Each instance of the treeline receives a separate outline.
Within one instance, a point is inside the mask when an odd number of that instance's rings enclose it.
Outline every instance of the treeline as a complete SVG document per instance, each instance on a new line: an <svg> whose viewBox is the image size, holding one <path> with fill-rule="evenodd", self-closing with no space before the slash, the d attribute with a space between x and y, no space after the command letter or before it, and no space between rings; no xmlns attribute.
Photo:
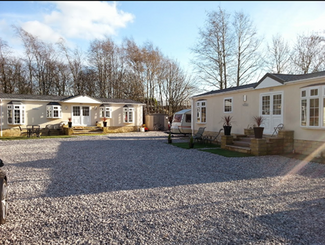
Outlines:
<svg viewBox="0 0 325 245"><path fill-rule="evenodd" d="M192 49L194 56L193 63L197 74L201 81L210 86L222 89L254 82L252 79L258 77L257 74L263 74L267 72L274 73L301 74L311 73L325 70L325 30L323 33L311 32L308 34L297 34L295 42L291 44L278 34L274 34L270 43L265 42L258 32L252 20L249 16L242 12L229 13L225 10L219 7L219 10L208 12L206 19L205 26L199 30L199 36L198 41Z"/></svg>
<svg viewBox="0 0 325 245"><path fill-rule="evenodd" d="M130 99L146 103L145 113L159 112L166 113L166 109L171 114L176 111L183 108L187 103L194 90L194 80L182 70L177 62L164 56L156 46L149 42L140 47L131 39L125 39L120 46L109 38L91 41L87 52L83 52L78 48L72 50L68 48L64 41L60 40L56 43L46 43L21 28L14 27L16 33L22 41L25 54L21 57L17 57L5 41L0 38L0 92L7 93L46 95L87 95L93 97L121 99Z"/></svg>

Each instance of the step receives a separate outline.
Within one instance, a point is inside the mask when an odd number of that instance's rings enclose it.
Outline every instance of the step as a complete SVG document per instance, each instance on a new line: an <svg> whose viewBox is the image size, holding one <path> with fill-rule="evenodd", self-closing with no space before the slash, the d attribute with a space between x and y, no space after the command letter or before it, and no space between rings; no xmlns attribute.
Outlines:
<svg viewBox="0 0 325 245"><path fill-rule="evenodd" d="M238 142L238 141L250 143L251 142L251 138L245 137L241 137L239 138L233 139L234 143L235 141Z"/></svg>
<svg viewBox="0 0 325 245"><path fill-rule="evenodd" d="M240 141L236 140L236 142L234 139L233 144L233 145L238 146L250 148L250 141L246 141L238 140Z"/></svg>
<svg viewBox="0 0 325 245"><path fill-rule="evenodd" d="M225 148L229 150L238 152L250 154L251 153L251 149L248 147L244 147L232 145L226 145Z"/></svg>
<svg viewBox="0 0 325 245"><path fill-rule="evenodd" d="M96 134L103 133L103 130L99 127L87 127L75 126L77 127L73 127L73 135L84 134Z"/></svg>
<svg viewBox="0 0 325 245"><path fill-rule="evenodd" d="M73 134L73 135L84 134L101 134L103 133L102 129L101 131L93 131L83 130L79 130L75 131L74 129Z"/></svg>

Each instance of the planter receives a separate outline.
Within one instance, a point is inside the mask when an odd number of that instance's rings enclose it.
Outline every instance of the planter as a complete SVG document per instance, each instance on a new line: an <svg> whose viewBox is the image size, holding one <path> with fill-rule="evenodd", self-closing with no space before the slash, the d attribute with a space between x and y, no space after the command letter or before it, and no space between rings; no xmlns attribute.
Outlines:
<svg viewBox="0 0 325 245"><path fill-rule="evenodd" d="M168 143L171 144L172 143L172 139L168 139Z"/></svg>
<svg viewBox="0 0 325 245"><path fill-rule="evenodd" d="M232 126L223 126L224 130L224 135L231 135L231 130Z"/></svg>
<svg viewBox="0 0 325 245"><path fill-rule="evenodd" d="M103 122L103 127L107 127L107 122L105 122L107 121Z"/></svg>
<svg viewBox="0 0 325 245"><path fill-rule="evenodd" d="M73 127L72 126L72 122L68 122L69 128Z"/></svg>
<svg viewBox="0 0 325 245"><path fill-rule="evenodd" d="M254 132L255 138L262 138L263 136L264 127L254 127Z"/></svg>
<svg viewBox="0 0 325 245"><path fill-rule="evenodd" d="M254 135L254 130L251 128L247 129L244 129L244 134L247 135Z"/></svg>
<svg viewBox="0 0 325 245"><path fill-rule="evenodd" d="M189 148L193 148L194 147L194 143L193 142L189 142Z"/></svg>

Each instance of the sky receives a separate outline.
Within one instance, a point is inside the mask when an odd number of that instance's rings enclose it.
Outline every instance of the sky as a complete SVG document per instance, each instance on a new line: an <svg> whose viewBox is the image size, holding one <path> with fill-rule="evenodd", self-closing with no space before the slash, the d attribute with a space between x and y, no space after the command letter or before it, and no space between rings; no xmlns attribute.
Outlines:
<svg viewBox="0 0 325 245"><path fill-rule="evenodd" d="M216 10L220 7L229 13L242 12L250 16L257 30L258 34L264 37L264 42L269 42L273 35L279 34L289 42L294 42L297 35L314 31L325 31L325 2L321 1L119 1L115 2L109 1L46 1L42 2L36 1L0 1L0 38L19 53L23 50L21 40L16 36L12 25L19 27L46 42L56 43L61 37L65 39L69 47L73 48L77 46L84 51L88 50L91 40L109 37L119 45L124 38L131 38L140 46L148 41L160 49L165 56L177 61L184 70L190 70L190 60L194 57L190 50L198 40L199 28L203 28L206 20L206 13Z"/></svg>

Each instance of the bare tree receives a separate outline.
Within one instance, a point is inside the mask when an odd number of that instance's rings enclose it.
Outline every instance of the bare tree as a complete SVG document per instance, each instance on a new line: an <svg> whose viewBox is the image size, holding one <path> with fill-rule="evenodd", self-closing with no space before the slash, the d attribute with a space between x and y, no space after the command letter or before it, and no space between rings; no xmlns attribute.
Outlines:
<svg viewBox="0 0 325 245"><path fill-rule="evenodd" d="M293 50L294 55L292 57L292 61L295 71L305 74L320 71L324 69L325 55L325 38L317 33L313 32L312 34L308 35L298 35L296 43Z"/></svg>
<svg viewBox="0 0 325 245"><path fill-rule="evenodd" d="M25 48L25 52L27 56L26 62L28 63L29 74L29 78L33 84L37 87L37 93L39 94L48 95L53 93L53 91L54 63L56 63L58 58L57 53L54 49L52 44L47 44L36 37L27 32L23 29L14 27L17 33L22 40Z"/></svg>
<svg viewBox="0 0 325 245"><path fill-rule="evenodd" d="M124 92L126 96L130 96L134 99L136 99L141 102L145 101L144 72L144 58L142 50L138 46L133 40L129 39L125 39L123 45L124 52L126 65L126 70L127 74L124 81L127 81L128 86L124 88Z"/></svg>
<svg viewBox="0 0 325 245"><path fill-rule="evenodd" d="M10 88L11 87L10 82L11 84L10 79L8 75L8 73L10 69L10 58L9 56L11 52L10 52L8 44L5 42L0 38L0 88L3 93L8 93L12 92Z"/></svg>
<svg viewBox="0 0 325 245"><path fill-rule="evenodd" d="M267 53L265 62L268 72L277 73L290 73L291 71L291 56L292 54L290 50L289 44L278 34L272 37L272 41L271 45L267 45Z"/></svg>
<svg viewBox="0 0 325 245"><path fill-rule="evenodd" d="M166 100L168 107L169 116L173 115L173 113L180 109L180 108L189 98L193 93L195 87L192 82L193 80L188 76L184 74L184 73L176 62L166 58L163 65L163 77L162 92L163 96Z"/></svg>
<svg viewBox="0 0 325 245"><path fill-rule="evenodd" d="M234 45L234 61L235 65L234 78L236 86L239 86L250 82L256 71L262 67L262 60L261 56L258 51L261 44L262 40L257 37L257 33L256 29L253 24L252 20L248 16L241 12L235 12L233 21L234 35L235 44Z"/></svg>
<svg viewBox="0 0 325 245"><path fill-rule="evenodd" d="M207 13L206 28L199 30L199 41L195 47L191 49L195 55L195 59L191 61L195 66L198 76L206 83L211 86L214 86L220 89L228 88L228 65L232 62L231 58L233 44L230 27L230 15L219 7L219 11L214 11Z"/></svg>
<svg viewBox="0 0 325 245"><path fill-rule="evenodd" d="M219 11L213 11L207 14L207 19L205 29L199 29L199 41L194 48L191 49L195 55L192 61L195 66L198 76L206 83L220 89L224 89L230 86L238 86L250 82L256 71L262 67L263 60L259 51L263 39L258 38L256 29L248 16L241 12L235 12L232 16L219 7Z"/></svg>

